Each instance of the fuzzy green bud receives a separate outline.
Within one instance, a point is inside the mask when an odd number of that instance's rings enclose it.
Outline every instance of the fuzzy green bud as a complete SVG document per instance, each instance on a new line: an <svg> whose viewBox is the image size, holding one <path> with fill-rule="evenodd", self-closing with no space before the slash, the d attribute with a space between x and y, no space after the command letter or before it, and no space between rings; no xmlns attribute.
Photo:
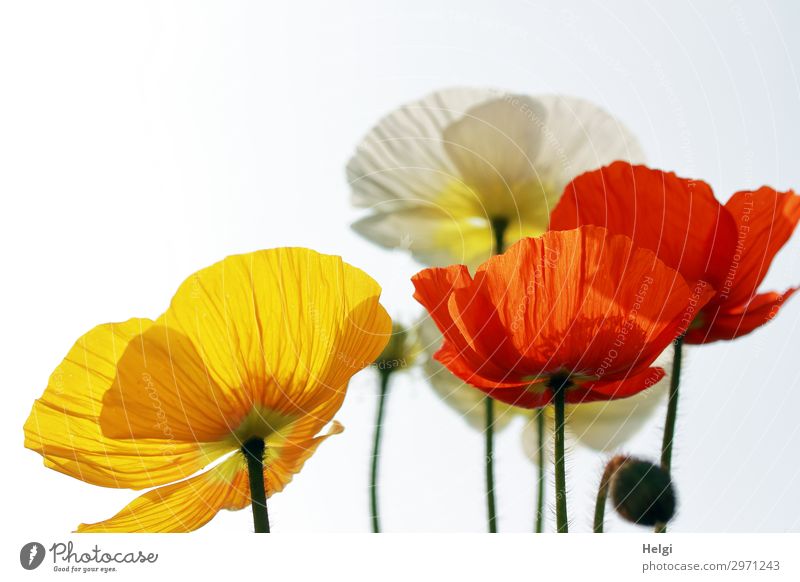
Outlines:
<svg viewBox="0 0 800 582"><path fill-rule="evenodd" d="M624 519L640 525L651 526L661 523L666 523L674 516L676 508L676 497L670 475L660 467L651 462L629 457L619 456L609 461L617 466L611 477L609 491L611 499L618 512Z"/></svg>

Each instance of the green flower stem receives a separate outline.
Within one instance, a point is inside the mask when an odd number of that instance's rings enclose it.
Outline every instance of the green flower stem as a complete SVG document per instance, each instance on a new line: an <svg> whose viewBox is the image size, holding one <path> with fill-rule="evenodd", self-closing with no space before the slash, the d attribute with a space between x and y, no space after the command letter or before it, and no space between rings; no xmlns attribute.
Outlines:
<svg viewBox="0 0 800 582"><path fill-rule="evenodd" d="M544 447L545 415L543 409L536 409L536 417L538 448L538 472L537 495L536 518L535 533L541 533L544 531L544 503L545 483L546 477L545 472Z"/></svg>
<svg viewBox="0 0 800 582"><path fill-rule="evenodd" d="M266 499L266 494L263 471L264 465L265 441L259 437L248 440L242 447L242 451L247 461L251 501L255 533L270 533L270 529Z"/></svg>
<svg viewBox="0 0 800 582"><path fill-rule="evenodd" d="M370 485L371 518L372 524L372 533L381 533L378 505L378 500L377 481L384 413L389 381L393 368L389 367L384 369L379 369L380 383L380 390L377 414L376 418L372 454Z"/></svg>
<svg viewBox="0 0 800 582"><path fill-rule="evenodd" d="M668 401L668 407L662 444L661 461L661 466L667 474L671 474L671 464L679 395L679 387L682 362L683 340L683 336L679 336L674 342L674 355ZM655 533L666 533L667 528L666 524L659 523L655 527Z"/></svg>
<svg viewBox="0 0 800 582"><path fill-rule="evenodd" d="M566 391L570 384L569 378L553 378L550 382L550 386L554 393L553 397L555 412L554 442L555 458L555 480L557 533L568 533L567 495L565 465L565 407Z"/></svg>
<svg viewBox="0 0 800 582"><path fill-rule="evenodd" d="M610 483L612 477L621 464L613 459L606 466L599 485L596 499L593 529L593 533L604 533L604 521L605 509Z"/></svg>
<svg viewBox="0 0 800 582"><path fill-rule="evenodd" d="M491 534L497 532L496 500L495 496L494 469L494 400L488 396L484 398L485 404L485 461L486 491L488 522L488 530ZM504 239L509 222L506 218L495 218L490 221L494 242L494 255L502 254L505 250Z"/></svg>
<svg viewBox="0 0 800 582"><path fill-rule="evenodd" d="M494 400L488 396L484 398L486 420L485 441L486 485L487 501L488 529L489 533L497 533L497 524L494 476L494 454L493 450L494 440Z"/></svg>

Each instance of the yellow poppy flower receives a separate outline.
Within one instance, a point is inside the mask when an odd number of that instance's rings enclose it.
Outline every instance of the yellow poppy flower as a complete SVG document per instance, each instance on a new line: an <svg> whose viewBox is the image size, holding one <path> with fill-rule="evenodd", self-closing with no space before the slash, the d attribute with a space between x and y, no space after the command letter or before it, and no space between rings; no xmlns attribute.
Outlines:
<svg viewBox="0 0 800 582"><path fill-rule="evenodd" d="M251 503L245 444L260 443L265 496L281 491L325 438L343 429L336 421L325 435L319 435L341 406L350 377L380 354L391 333L391 320L379 302L380 288L368 275L337 258L298 248L270 250L230 257L189 277L179 288L166 312L156 320L132 319L123 323L100 325L81 337L52 375L43 396L36 401L25 425L25 446L43 455L46 466L95 485L136 489L152 488L109 520L78 526L81 532L171 532L195 530L209 521L220 509L241 509Z"/></svg>
<svg viewBox="0 0 800 582"><path fill-rule="evenodd" d="M644 155L636 139L622 123L594 104L576 97L515 95L492 89L448 88L402 106L382 119L364 138L346 167L354 205L368 212L352 226L357 233L384 247L406 249L419 261L431 267L465 263L473 268L487 259L494 251L492 223L499 221L506 226L501 239L505 248L525 236L538 236L547 230L550 213L567 185L575 176L617 160L644 162ZM578 405L572 408L573 435L583 444L603 450L616 447L621 438L630 436L661 401L667 381L663 380L649 391L646 407L623 400L596 405ZM453 376L432 357L443 341L437 328L426 315L418 324L424 355L424 369L435 391L473 427L485 430L484 395ZM528 417L530 412L495 402L495 429L507 426L517 413ZM609 439L609 424L620 421L625 425L614 428L615 439ZM664 364L670 368L671 354Z"/></svg>

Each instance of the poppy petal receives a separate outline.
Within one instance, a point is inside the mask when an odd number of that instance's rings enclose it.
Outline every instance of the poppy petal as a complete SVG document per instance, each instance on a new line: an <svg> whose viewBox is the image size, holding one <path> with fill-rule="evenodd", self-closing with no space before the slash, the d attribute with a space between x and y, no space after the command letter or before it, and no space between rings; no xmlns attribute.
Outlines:
<svg viewBox="0 0 800 582"><path fill-rule="evenodd" d="M248 506L251 502L247 464L242 454L237 452L221 463L203 473L185 480L151 490L135 499L112 518L94 524L81 524L78 528L78 533L160 533L193 531L207 523L222 509L237 510ZM267 441L264 464L264 480L267 497L281 491L326 438L343 430L339 423L334 422L328 433L318 437L302 439L285 438L273 435Z"/></svg>
<svg viewBox="0 0 800 582"><path fill-rule="evenodd" d="M632 396L614 400L591 402L568 406L566 412L567 427L579 444L598 451L611 451L616 449L641 429L664 401L667 393L674 351L671 345L652 365L664 370L665 376L653 386Z"/></svg>
<svg viewBox="0 0 800 582"><path fill-rule="evenodd" d="M542 142L542 129L545 112L543 107L534 99L522 95L496 98L473 106L461 118L447 126L443 132L444 147L466 183L476 191L487 206L489 215L500 214L509 216L507 210L515 211L513 191L515 186L537 179L534 163Z"/></svg>
<svg viewBox="0 0 800 582"><path fill-rule="evenodd" d="M775 256L788 240L800 219L800 197L791 191L780 193L768 187L763 187L755 191L736 192L724 206L734 219L738 230L738 240L728 273L724 281L718 288L719 296L715 303L736 305L745 303L755 295Z"/></svg>
<svg viewBox="0 0 800 582"><path fill-rule="evenodd" d="M330 421L344 398L346 385L351 375L369 364L380 354L391 333L391 320L378 302L380 288L371 278L337 258L302 249L276 249L228 258L193 275L179 288L167 312L147 331L144 340L119 367L121 376L131 375L132 381L117 383L107 397L101 418L104 432L127 431L129 437L146 438L157 436L159 428L152 422L153 405L147 391L141 389L139 362L146 362L161 401L172 414L176 439L209 442L232 437L264 436L283 429L302 417L313 417L319 430ZM177 362L189 372L172 377L173 362Z"/></svg>
<svg viewBox="0 0 800 582"><path fill-rule="evenodd" d="M318 432L317 424L311 419L307 419L302 422L297 423L283 434L273 434L266 440L265 465L264 478L268 496L281 491L292 479L294 474L299 473L304 464L314 453L319 445L331 436L339 434L345 429L337 420L332 422L327 432L318 436L312 436Z"/></svg>
<svg viewBox="0 0 800 582"><path fill-rule="evenodd" d="M347 166L347 176L351 184L353 205L368 208L398 201L436 201L440 193L447 190L449 182L458 177L458 170L444 148L442 134L445 127L459 119L471 108L480 103L496 98L498 92L487 89L462 88L449 88L431 94L399 108L382 119L364 138Z"/></svg>
<svg viewBox="0 0 800 582"><path fill-rule="evenodd" d="M561 371L592 377L634 373L649 366L691 320L689 313L698 312L714 293L704 282L691 289L682 276L657 259L651 251L633 245L631 239L621 235L612 235L605 228L586 226L575 230L548 233L535 239L525 239L514 245L503 255L491 258L476 273L475 283L482 286L523 361L516 369L537 377Z"/></svg>
<svg viewBox="0 0 800 582"><path fill-rule="evenodd" d="M242 454L236 453L210 470L189 479L154 489L138 497L110 519L96 523L79 525L78 533L163 533L192 531L208 523L220 509L241 509L250 503L249 485L245 460Z"/></svg>
<svg viewBox="0 0 800 582"><path fill-rule="evenodd" d="M385 209L377 208L375 213L362 218L351 226L359 234L385 248L409 250L418 260L428 265L445 265L455 263L478 264L490 256L492 247L492 236L488 221L477 221L472 217L481 215L481 208L468 212L457 212L444 199L441 205L433 206L418 205L408 208Z"/></svg>
<svg viewBox="0 0 800 582"><path fill-rule="evenodd" d="M506 388L502 387L485 389L485 392L491 397L507 405L528 409L541 408L551 403L553 394L544 381L529 383L523 386L511 387Z"/></svg>
<svg viewBox="0 0 800 582"><path fill-rule="evenodd" d="M487 391L494 388L514 388L525 387L530 384L530 380L525 380L507 370L500 369L489 360L484 359L469 350L459 350L451 341L445 340L439 350L434 354L434 358L448 369L457 377L473 386Z"/></svg>
<svg viewBox="0 0 800 582"><path fill-rule="evenodd" d="M463 265L455 265L450 267L426 269L411 277L415 290L414 298L424 306L446 340L441 350L434 357L443 364L443 358L453 362L457 366L464 365L473 370L481 370L492 377L501 378L507 374L507 370L501 370L474 349L463 335L454 320L450 305L450 299L453 292L472 283L472 279L467 268Z"/></svg>
<svg viewBox="0 0 800 582"><path fill-rule="evenodd" d="M133 376L131 388L143 391L148 407L148 422L157 427L150 438L135 440L117 438L102 431L100 421L104 399L120 380L117 374L117 364L135 346L141 345L142 334L153 328L153 322L145 319L131 319L125 323L99 325L79 339L53 374L44 393L35 403L24 427L26 447L42 454L46 466L87 482L108 487L146 488L178 480L193 474L231 448L221 443L201 444L177 439L157 390L140 376ZM174 372L183 378L181 367L175 362Z"/></svg>
<svg viewBox="0 0 800 582"><path fill-rule="evenodd" d="M576 176L619 160L635 163L644 163L645 156L637 139L622 123L602 108L589 101L579 98L561 95L544 95L535 97L547 112L543 131L546 146L540 148L535 163L537 174L548 190L556 192L557 196L549 201L556 202L569 181Z"/></svg>
<svg viewBox="0 0 800 582"><path fill-rule="evenodd" d="M719 340L730 340L747 334L773 319L786 301L796 292L798 288L792 288L781 294L773 292L757 295L745 305L726 310L724 306L716 308L707 308L700 318L701 325L690 329L686 335L686 343L695 344L707 343Z"/></svg>
<svg viewBox="0 0 800 582"><path fill-rule="evenodd" d="M570 400L570 391L566 392L568 402L590 402L594 400L613 400L631 397L657 384L666 374L663 368L657 367L651 367L620 380L610 381L587 382L583 387L592 393L581 400Z"/></svg>
<svg viewBox="0 0 800 582"><path fill-rule="evenodd" d="M418 323L418 332L422 349L429 356L424 358L422 363L425 376L433 389L443 401L447 404L468 424L476 430L485 430L486 424L484 401L487 397L485 393L465 382L453 374L442 364L433 357L435 353L442 344L443 337L430 317L426 314ZM503 430L517 416L524 413L524 410L496 402L495 407L495 431Z"/></svg>
<svg viewBox="0 0 800 582"><path fill-rule="evenodd" d="M470 284L453 290L448 305L452 319L460 335L471 349L483 360L492 362L505 372L510 373L521 363L521 354L517 351L485 288L485 277L479 277Z"/></svg>
<svg viewBox="0 0 800 582"><path fill-rule="evenodd" d="M668 266L679 271L687 281L705 280L717 289L726 276L736 242L736 225L732 217L716 200L710 187L703 181L680 178L674 174L621 162L615 162L611 165L578 176L567 186L561 199L551 215L550 230L565 230L588 224L603 226L617 234L623 234L633 239L635 244L655 252Z"/></svg>

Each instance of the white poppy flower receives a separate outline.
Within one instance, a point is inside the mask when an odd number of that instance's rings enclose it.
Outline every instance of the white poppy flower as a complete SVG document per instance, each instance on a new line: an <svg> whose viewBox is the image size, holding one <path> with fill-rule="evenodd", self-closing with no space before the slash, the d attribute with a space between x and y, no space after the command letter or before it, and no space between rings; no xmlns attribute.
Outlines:
<svg viewBox="0 0 800 582"><path fill-rule="evenodd" d="M582 99L563 96L523 96L486 89L453 88L439 91L388 114L368 133L347 165L347 173L352 189L352 204L369 212L352 226L360 234L383 247L408 249L418 261L433 267L459 263L475 266L490 256L493 246L491 220L504 220L508 225L505 235L506 246L525 236L536 236L546 231L550 212L566 185L577 175L617 160L643 162L643 155L635 137L618 121L598 106Z"/></svg>

